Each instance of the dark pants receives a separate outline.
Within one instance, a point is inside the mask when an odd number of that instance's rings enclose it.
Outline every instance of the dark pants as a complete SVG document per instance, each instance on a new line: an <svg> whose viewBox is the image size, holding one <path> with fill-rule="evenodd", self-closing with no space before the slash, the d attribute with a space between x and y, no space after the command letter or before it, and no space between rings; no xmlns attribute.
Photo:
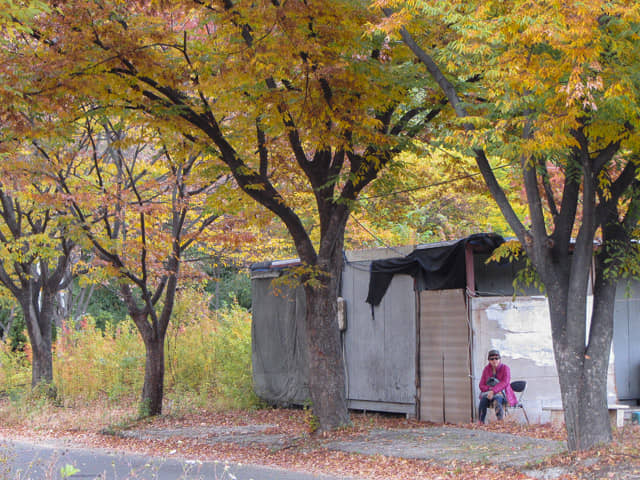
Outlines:
<svg viewBox="0 0 640 480"><path fill-rule="evenodd" d="M503 394L499 393L500 394L495 394L492 400L489 400L486 395L483 395L480 400L479 407L479 418L480 422L484 423L486 417L487 409L490 404L493 404L496 414L497 420L502 420L504 413L504 409L503 405L506 404L506 400Z"/></svg>

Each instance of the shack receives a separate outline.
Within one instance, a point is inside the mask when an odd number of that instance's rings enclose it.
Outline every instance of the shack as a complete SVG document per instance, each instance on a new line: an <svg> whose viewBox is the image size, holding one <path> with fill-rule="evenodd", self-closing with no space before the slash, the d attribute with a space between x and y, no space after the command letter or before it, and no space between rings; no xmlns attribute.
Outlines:
<svg viewBox="0 0 640 480"><path fill-rule="evenodd" d="M428 421L458 423L471 421L476 416L479 380L489 349L498 348L512 372L512 380L527 380L523 402L531 422L549 421L549 412L542 407L561 404L559 384L553 355L547 302L545 296L534 290L514 293L513 280L521 265L486 261L503 239L496 234L477 234L460 240L408 247L371 249L345 252L340 304L345 308L340 320L348 402L351 409L400 413ZM304 405L309 399L307 386L308 366L304 334L305 299L302 289L275 280L299 261L295 260L261 262L252 266L252 350L254 389L260 398L277 405ZM619 287L617 295L613 352L608 379L609 401L636 405L640 396L640 317L640 288L636 282Z"/></svg>

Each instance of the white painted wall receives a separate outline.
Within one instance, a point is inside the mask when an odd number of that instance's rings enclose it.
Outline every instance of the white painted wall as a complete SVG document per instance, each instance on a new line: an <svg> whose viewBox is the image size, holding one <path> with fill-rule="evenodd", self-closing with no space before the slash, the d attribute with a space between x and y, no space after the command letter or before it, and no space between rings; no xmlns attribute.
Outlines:
<svg viewBox="0 0 640 480"><path fill-rule="evenodd" d="M546 297L506 297L471 297L473 343L472 368L474 391L475 410L477 406L479 392L478 383L484 367L487 363L487 352L491 349L498 349L501 353L502 361L510 367L512 380L527 380L527 387L522 400L531 423L544 423L549 421L549 413L542 410L542 406L561 405L561 396L553 352L548 306ZM616 403L613 354L611 358L608 379L609 403Z"/></svg>

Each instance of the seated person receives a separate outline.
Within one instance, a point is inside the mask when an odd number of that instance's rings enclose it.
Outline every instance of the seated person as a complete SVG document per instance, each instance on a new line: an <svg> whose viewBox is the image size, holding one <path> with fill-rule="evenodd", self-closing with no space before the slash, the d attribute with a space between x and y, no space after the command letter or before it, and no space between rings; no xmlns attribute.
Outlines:
<svg viewBox="0 0 640 480"><path fill-rule="evenodd" d="M501 362L500 354L498 350L490 350L488 354L488 363L483 370L479 385L480 392L479 417L479 423L484 425L488 406L493 402L498 420L502 420L504 413L504 404L508 403L512 406L516 404L517 400L515 394L511 388L510 371L509 367Z"/></svg>

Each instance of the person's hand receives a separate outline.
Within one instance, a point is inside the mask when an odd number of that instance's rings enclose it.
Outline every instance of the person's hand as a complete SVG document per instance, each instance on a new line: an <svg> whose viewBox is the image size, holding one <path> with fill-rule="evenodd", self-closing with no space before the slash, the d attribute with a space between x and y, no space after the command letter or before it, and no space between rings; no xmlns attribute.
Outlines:
<svg viewBox="0 0 640 480"><path fill-rule="evenodd" d="M489 390L487 396L488 399L491 400L493 399L494 393L492 390Z"/></svg>

